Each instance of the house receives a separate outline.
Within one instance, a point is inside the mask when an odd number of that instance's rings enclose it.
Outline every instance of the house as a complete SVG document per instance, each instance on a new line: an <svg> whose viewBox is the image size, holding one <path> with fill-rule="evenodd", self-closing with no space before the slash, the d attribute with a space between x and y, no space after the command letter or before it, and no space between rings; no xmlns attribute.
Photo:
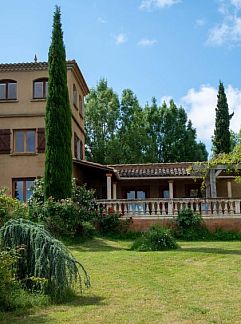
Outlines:
<svg viewBox="0 0 241 324"><path fill-rule="evenodd" d="M42 177L44 173L45 147L45 112L46 100L48 89L48 64L45 62L32 62L26 63L0 64L0 187L8 187L12 196L24 201L28 199L31 194L31 186L34 179L38 177ZM75 60L67 62L67 79L69 94L72 116L72 148L73 158L80 159L85 159L84 144L85 140L84 123L84 97L88 94L89 90L82 74ZM73 172L76 173L75 167Z"/></svg>
<svg viewBox="0 0 241 324"><path fill-rule="evenodd" d="M88 187L96 190L98 208L102 211L118 212L124 218L133 217L136 228L141 229L149 224L158 220L164 221L174 218L180 208L189 207L198 212L208 219L209 223L220 224L220 218L227 225L227 220L231 226L241 227L241 186L235 182L235 175L226 172L225 166L218 166L210 171L206 184L206 191L203 193L202 186L203 178L198 169L193 174L190 170L193 163L138 164L124 165L104 165L86 161L84 147L85 142L84 119L84 97L90 92L76 61L67 61L67 80L72 116L72 139L73 175L79 184L86 183ZM0 187L8 187L11 195L23 201L27 201L31 194L31 186L35 178L44 176L45 144L45 110L48 87L48 64L43 62L0 64Z"/></svg>

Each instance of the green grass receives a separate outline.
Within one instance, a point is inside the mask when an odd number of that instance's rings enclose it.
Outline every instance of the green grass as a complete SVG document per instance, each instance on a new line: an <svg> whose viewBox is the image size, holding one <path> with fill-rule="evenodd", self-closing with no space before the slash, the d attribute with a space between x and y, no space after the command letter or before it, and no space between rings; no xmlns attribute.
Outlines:
<svg viewBox="0 0 241 324"><path fill-rule="evenodd" d="M79 245L69 246L74 254L84 265L91 276L92 287L77 297L64 304L29 309L23 313L7 313L2 319L2 323L118 323L241 323L241 242L180 242L181 249L172 251L158 252L137 252L128 250L132 242L99 238Z"/></svg>

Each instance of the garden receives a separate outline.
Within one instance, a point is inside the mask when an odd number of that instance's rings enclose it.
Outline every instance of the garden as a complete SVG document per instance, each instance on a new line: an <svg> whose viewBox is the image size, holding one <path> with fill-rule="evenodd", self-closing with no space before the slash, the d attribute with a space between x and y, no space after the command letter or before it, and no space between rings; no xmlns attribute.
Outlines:
<svg viewBox="0 0 241 324"><path fill-rule="evenodd" d="M36 180L32 198L27 205L11 198L2 190L0 194L0 235L1 239L0 262L0 322L46 323L77 322L89 323L132 322L136 323L143 322L237 322L241 314L240 308L241 300L239 296L240 287L241 243L241 234L237 232L229 232L219 229L211 233L204 225L200 216L189 209L182 210L169 229L154 224L146 233L134 233L129 230L129 221L124 221L116 214L97 214L95 206L94 190L87 190L85 186L79 187L72 181L72 198L55 201L51 198L45 200L43 193L43 180Z"/></svg>
<svg viewBox="0 0 241 324"><path fill-rule="evenodd" d="M6 323L91 323L176 323L204 322L209 323L232 323L239 322L241 313L240 280L241 250L241 242L180 242L181 249L161 252L138 252L129 250L132 241L97 238L81 244L68 246L75 257L84 264L91 277L91 287L62 304L49 304L45 301L41 300L32 308L2 314L1 322Z"/></svg>

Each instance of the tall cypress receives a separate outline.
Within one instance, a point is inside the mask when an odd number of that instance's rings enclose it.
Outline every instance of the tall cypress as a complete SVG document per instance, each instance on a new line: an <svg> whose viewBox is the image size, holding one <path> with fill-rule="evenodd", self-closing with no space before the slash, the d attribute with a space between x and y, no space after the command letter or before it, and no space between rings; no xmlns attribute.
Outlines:
<svg viewBox="0 0 241 324"><path fill-rule="evenodd" d="M71 141L72 132L71 129L71 113L68 94L67 81L67 73L65 47L63 40L63 35L61 23L61 15L60 8L56 6L53 22L52 41L49 49L48 60L49 77L48 84L48 93L45 120L46 122L46 146L45 169L45 198L52 197L55 199L61 199L71 196L72 162Z"/></svg>
<svg viewBox="0 0 241 324"><path fill-rule="evenodd" d="M222 153L228 153L231 151L230 132L229 128L230 124L230 121L233 115L233 114L229 115L229 112L227 100L224 87L222 82L219 83L219 88L217 98L216 116L215 123L215 127L213 141L213 149L214 155L216 155Z"/></svg>

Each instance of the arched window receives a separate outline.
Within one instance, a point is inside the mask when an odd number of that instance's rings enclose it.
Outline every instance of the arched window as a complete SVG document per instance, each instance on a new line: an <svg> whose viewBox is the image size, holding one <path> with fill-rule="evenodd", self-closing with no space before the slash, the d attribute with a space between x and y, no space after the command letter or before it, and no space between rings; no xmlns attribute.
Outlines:
<svg viewBox="0 0 241 324"><path fill-rule="evenodd" d="M16 100L17 98L17 82L13 80L0 80L0 100Z"/></svg>
<svg viewBox="0 0 241 324"><path fill-rule="evenodd" d="M40 78L42 79L37 79L33 81L33 98L36 99L43 99L47 98L48 90L48 79L46 78Z"/></svg>
<svg viewBox="0 0 241 324"><path fill-rule="evenodd" d="M73 86L73 103L77 109L77 90L75 84Z"/></svg>

